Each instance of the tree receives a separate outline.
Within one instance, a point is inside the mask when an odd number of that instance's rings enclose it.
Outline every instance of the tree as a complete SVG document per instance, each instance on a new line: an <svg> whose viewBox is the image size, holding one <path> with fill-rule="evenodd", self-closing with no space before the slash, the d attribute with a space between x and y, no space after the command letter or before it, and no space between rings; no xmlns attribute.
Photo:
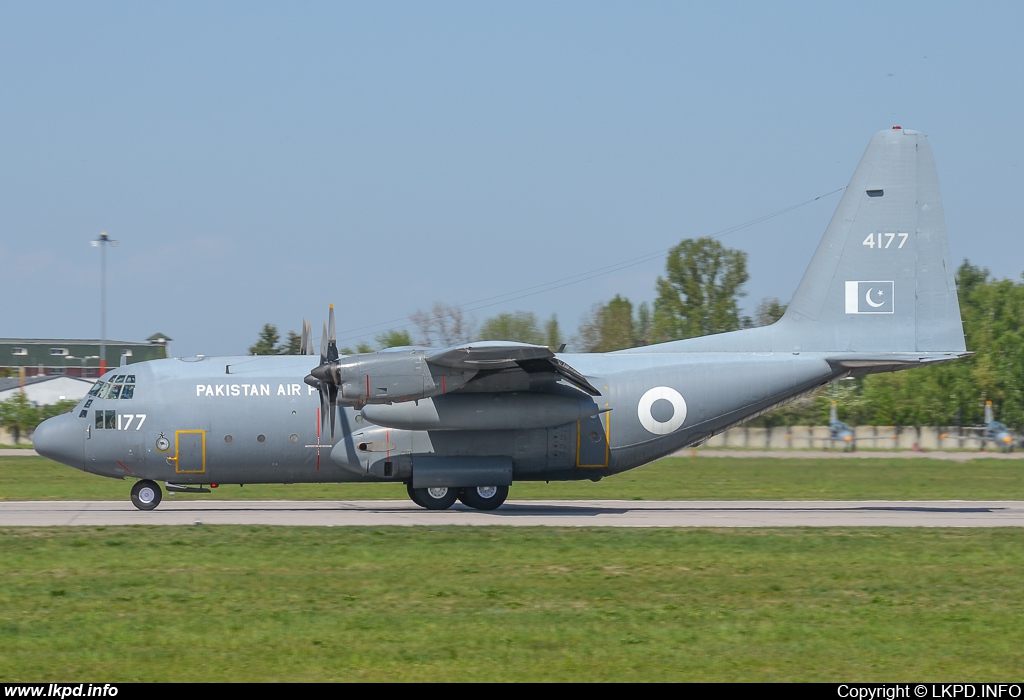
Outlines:
<svg viewBox="0 0 1024 700"><path fill-rule="evenodd" d="M339 353L342 355L360 354L371 353L375 351L372 345L365 341L362 341L356 345L355 350L348 347L343 347L339 349Z"/></svg>
<svg viewBox="0 0 1024 700"><path fill-rule="evenodd" d="M286 340L277 349L277 354L288 355L301 355L301 335L293 331L289 331Z"/></svg>
<svg viewBox="0 0 1024 700"><path fill-rule="evenodd" d="M411 315L411 320L417 327L424 345L436 347L444 347L461 344L472 340L474 325L473 321L467 318L461 308L438 301L428 311L418 310Z"/></svg>
<svg viewBox="0 0 1024 700"><path fill-rule="evenodd" d="M390 330L376 336L376 341L381 348L400 347L413 345L413 341L411 336L408 331L402 330Z"/></svg>
<svg viewBox="0 0 1024 700"><path fill-rule="evenodd" d="M249 353L256 355L275 355L280 353L276 346L279 340L279 335L276 326L266 323L263 328L256 343L249 348Z"/></svg>
<svg viewBox="0 0 1024 700"><path fill-rule="evenodd" d="M8 399L0 402L0 424L6 427L11 433L15 443L18 444L22 435L30 435L42 420L38 409L27 397L24 392L18 391Z"/></svg>
<svg viewBox="0 0 1024 700"><path fill-rule="evenodd" d="M558 350L563 343L557 317L553 314L549 320L545 323L545 342L548 347Z"/></svg>
<svg viewBox="0 0 1024 700"><path fill-rule="evenodd" d="M775 298L766 298L761 301L757 308L753 322L757 326L765 326L773 324L783 316L786 310L788 305L781 303L779 299Z"/></svg>
<svg viewBox="0 0 1024 700"><path fill-rule="evenodd" d="M640 305L636 320L634 319L632 302L627 298L617 295L604 305L598 303L582 321L579 330L579 342L583 351L590 352L609 352L646 344L649 325L650 313L646 303Z"/></svg>
<svg viewBox="0 0 1024 700"><path fill-rule="evenodd" d="M740 289L748 279L746 268L746 253L725 247L711 237L686 239L671 249L666 262L666 278L659 277L656 284L658 295L654 305L654 336L659 341L675 340L735 330L744 325L739 312L738 299L746 294Z"/></svg>
<svg viewBox="0 0 1024 700"><path fill-rule="evenodd" d="M539 328L535 314L523 311L517 311L513 313L503 313L489 319L483 323L477 336L478 340L503 340L543 345L545 341L544 335Z"/></svg>

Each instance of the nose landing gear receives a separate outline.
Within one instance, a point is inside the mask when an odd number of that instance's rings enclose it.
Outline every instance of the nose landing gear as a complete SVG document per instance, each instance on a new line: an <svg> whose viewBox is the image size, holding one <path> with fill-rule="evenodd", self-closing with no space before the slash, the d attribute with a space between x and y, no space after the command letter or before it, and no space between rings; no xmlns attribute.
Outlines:
<svg viewBox="0 0 1024 700"><path fill-rule="evenodd" d="M136 508L147 511L155 509L162 500L162 492L158 484L150 480L140 480L131 488L131 499Z"/></svg>

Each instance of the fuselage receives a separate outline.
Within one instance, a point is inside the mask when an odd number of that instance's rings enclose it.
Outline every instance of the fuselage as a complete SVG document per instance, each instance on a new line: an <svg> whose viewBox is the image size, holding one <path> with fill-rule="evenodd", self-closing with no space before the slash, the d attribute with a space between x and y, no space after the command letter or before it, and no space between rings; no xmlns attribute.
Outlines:
<svg viewBox="0 0 1024 700"><path fill-rule="evenodd" d="M644 464L684 447L700 443L728 427L834 379L837 374L821 354L808 353L649 352L559 356L589 379L601 396L592 397L561 381L541 392L455 393L402 406L368 406L367 415L417 415L426 410L438 415L430 429L416 430L376 425L354 407L338 407L336 435L330 436L316 389L301 381L313 364L308 356L261 356L166 359L130 365L108 372L72 413L41 427L35 441L42 454L88 472L116 478L132 477L181 484L410 481L418 463L443 459L467 465L500 457L510 461L513 480L597 479ZM567 422L565 412L538 410L557 401L565 406L582 406Z"/></svg>

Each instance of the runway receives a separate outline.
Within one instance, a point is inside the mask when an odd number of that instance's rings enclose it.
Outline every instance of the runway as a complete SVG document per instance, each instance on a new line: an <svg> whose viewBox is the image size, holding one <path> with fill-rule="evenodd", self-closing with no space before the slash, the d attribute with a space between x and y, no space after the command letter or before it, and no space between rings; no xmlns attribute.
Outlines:
<svg viewBox="0 0 1024 700"><path fill-rule="evenodd" d="M457 505L448 511L427 511L406 501L165 501L156 510L141 512L126 501L62 501L0 502L0 527L161 525L168 526L228 525L315 526L523 526L596 527L704 527L727 528L775 527L1024 527L1024 501L554 501L510 501L497 511L479 512Z"/></svg>

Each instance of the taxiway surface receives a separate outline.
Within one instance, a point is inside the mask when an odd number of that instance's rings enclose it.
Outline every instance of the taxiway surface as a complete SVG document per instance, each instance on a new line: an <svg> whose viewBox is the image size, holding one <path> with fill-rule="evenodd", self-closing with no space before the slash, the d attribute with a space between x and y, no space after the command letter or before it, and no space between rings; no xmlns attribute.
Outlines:
<svg viewBox="0 0 1024 700"><path fill-rule="evenodd" d="M448 511L428 511L405 501L192 501L165 502L156 511L137 511L128 501L64 501L0 502L0 527L37 526L200 525L352 526L552 526L579 527L1024 527L1024 501L622 501L606 500L550 501L510 501L497 511L480 512L458 505Z"/></svg>

